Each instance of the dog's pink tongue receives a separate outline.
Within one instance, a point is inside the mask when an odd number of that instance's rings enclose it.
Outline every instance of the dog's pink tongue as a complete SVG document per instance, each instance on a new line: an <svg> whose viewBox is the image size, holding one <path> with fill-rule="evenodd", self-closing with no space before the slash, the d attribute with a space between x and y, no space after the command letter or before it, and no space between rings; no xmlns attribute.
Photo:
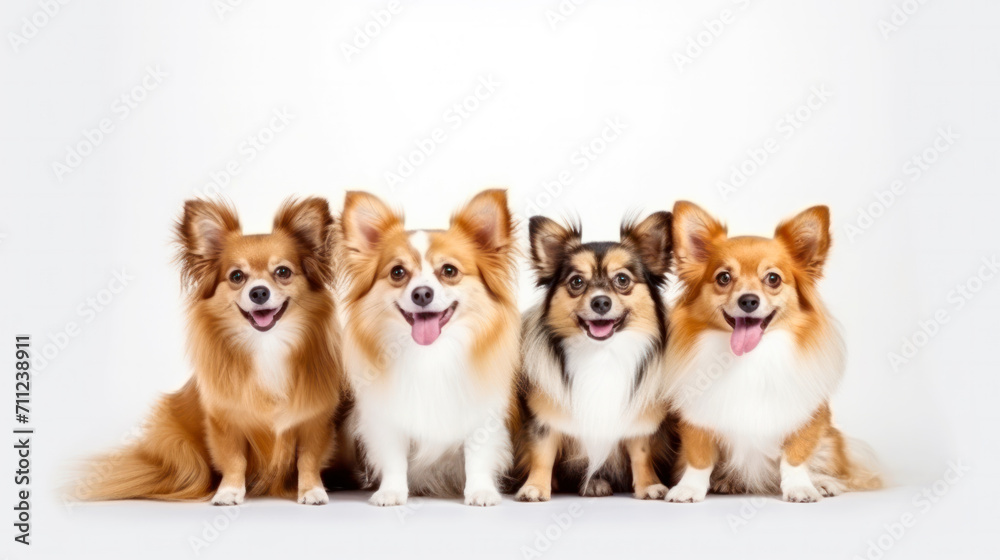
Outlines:
<svg viewBox="0 0 1000 560"><path fill-rule="evenodd" d="M271 310L263 310L250 312L256 325L263 328L270 325L276 313L276 308Z"/></svg>
<svg viewBox="0 0 1000 560"><path fill-rule="evenodd" d="M440 313L429 314L418 314L414 317L414 321L412 327L412 337L419 345L431 345L441 334Z"/></svg>
<svg viewBox="0 0 1000 560"><path fill-rule="evenodd" d="M598 338L604 338L611 334L614 327L614 321L590 321L588 325L591 335Z"/></svg>
<svg viewBox="0 0 1000 560"><path fill-rule="evenodd" d="M762 337L763 331L761 320L749 320L745 318L737 317L735 320L735 326L731 338L731 349L736 356L740 356L753 350L759 343Z"/></svg>

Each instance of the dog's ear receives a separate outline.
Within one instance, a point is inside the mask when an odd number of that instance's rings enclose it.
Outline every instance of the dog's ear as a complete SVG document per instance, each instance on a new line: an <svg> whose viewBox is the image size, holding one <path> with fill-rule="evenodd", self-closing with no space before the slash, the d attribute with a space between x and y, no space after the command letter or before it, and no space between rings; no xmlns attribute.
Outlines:
<svg viewBox="0 0 1000 560"><path fill-rule="evenodd" d="M349 252L360 252L365 253L375 251L388 233L397 226L402 227L402 216L391 209L380 199L376 196L362 191L350 191L346 193L340 229L345 247Z"/></svg>
<svg viewBox="0 0 1000 560"><path fill-rule="evenodd" d="M822 275L822 270L831 245L830 226L830 214L828 206L814 206L783 222L776 228L775 238L784 244L797 264L802 267L811 278L817 281Z"/></svg>
<svg viewBox="0 0 1000 560"><path fill-rule="evenodd" d="M631 220L625 222L621 229L621 242L634 247L641 256L646 267L656 276L661 276L669 272L672 256L673 247L672 238L672 213L664 211L659 211L649 216L638 224Z"/></svg>
<svg viewBox="0 0 1000 560"><path fill-rule="evenodd" d="M704 273L704 269L712 252L714 244L725 239L727 235L727 228L695 204L685 201L677 201L673 210L673 234L672 238L677 265L678 276L687 282L692 284L698 281Z"/></svg>
<svg viewBox="0 0 1000 560"><path fill-rule="evenodd" d="M280 231L292 236L303 251L299 258L303 273L313 288L320 288L333 285L334 273L333 265L335 222L326 200L318 197L311 197L300 200L289 199L284 202L278 211L274 220L273 228L276 232Z"/></svg>
<svg viewBox="0 0 1000 560"><path fill-rule="evenodd" d="M489 189L479 193L474 197L461 209L452 216L451 226L463 232L471 238L479 248L485 251L495 251L501 249L507 249L511 244L514 227L514 222L507 204L506 191L501 189Z"/></svg>
<svg viewBox="0 0 1000 560"><path fill-rule="evenodd" d="M175 240L180 249L176 258L181 267L182 283L187 287L194 287L194 293L206 298L213 296L219 273L219 261L227 238L232 235L241 233L239 221L234 209L227 202L193 199L185 202L183 215L175 225Z"/></svg>
<svg viewBox="0 0 1000 560"><path fill-rule="evenodd" d="M541 216L535 216L530 219L529 226L529 236L531 263L536 272L539 286L551 283L559 272L559 268L565 256L581 245L582 233L579 224L564 226L548 218Z"/></svg>
<svg viewBox="0 0 1000 560"><path fill-rule="evenodd" d="M516 250L513 240L515 222L508 207L506 191L501 189L489 189L479 193L451 217L450 226L451 230L460 232L474 243L477 248L476 261L482 281L492 294L515 305L516 291Z"/></svg>

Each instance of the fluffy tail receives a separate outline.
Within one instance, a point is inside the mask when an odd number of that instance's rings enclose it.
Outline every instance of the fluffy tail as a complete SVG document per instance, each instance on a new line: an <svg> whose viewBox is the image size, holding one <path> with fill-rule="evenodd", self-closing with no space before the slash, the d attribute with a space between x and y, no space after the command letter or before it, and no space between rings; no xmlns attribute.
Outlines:
<svg viewBox="0 0 1000 560"><path fill-rule="evenodd" d="M194 378L179 391L166 396L157 404L146 431L139 440L91 462L89 474L76 486L76 497L85 500L151 499L170 500L200 500L210 498L213 485L213 473L205 439L202 414Z"/></svg>
<svg viewBox="0 0 1000 560"><path fill-rule="evenodd" d="M850 464L848 477L845 481L849 488L854 491L875 490L882 488L884 484L882 479L878 472L878 462L874 450L867 444L855 438L846 438L847 452Z"/></svg>

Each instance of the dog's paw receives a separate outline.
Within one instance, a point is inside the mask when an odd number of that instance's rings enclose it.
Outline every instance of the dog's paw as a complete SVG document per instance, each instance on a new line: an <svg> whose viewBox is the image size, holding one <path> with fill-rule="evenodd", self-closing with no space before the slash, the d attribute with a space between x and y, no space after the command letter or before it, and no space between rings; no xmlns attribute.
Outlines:
<svg viewBox="0 0 1000 560"><path fill-rule="evenodd" d="M392 506L405 505L407 501L408 491L404 490L388 489L381 488L375 492L369 500L370 504L378 506Z"/></svg>
<svg viewBox="0 0 1000 560"><path fill-rule="evenodd" d="M830 479L831 480L826 480L816 483L816 488L823 497L834 497L844 493L844 488L842 484L836 480Z"/></svg>
<svg viewBox="0 0 1000 560"><path fill-rule="evenodd" d="M796 485L782 488L783 500L787 502L798 503L811 503L820 501L823 498L817 488L811 485Z"/></svg>
<svg viewBox="0 0 1000 560"><path fill-rule="evenodd" d="M689 485L679 484L667 492L665 498L668 502L681 503L694 503L703 501L707 493L707 488L698 488Z"/></svg>
<svg viewBox="0 0 1000 560"><path fill-rule="evenodd" d="M307 490L299 492L298 501L299 504L310 505L323 505L329 503L329 497L325 489L321 486L317 486Z"/></svg>
<svg viewBox="0 0 1000 560"><path fill-rule="evenodd" d="M214 505L241 505L244 501L246 492L245 487L224 486L219 488L210 502Z"/></svg>
<svg viewBox="0 0 1000 560"><path fill-rule="evenodd" d="M515 500L522 502L540 502L549 501L551 496L551 490L544 490L536 486L529 484L525 484L517 493L515 496Z"/></svg>
<svg viewBox="0 0 1000 560"><path fill-rule="evenodd" d="M587 484L585 488L581 491L581 495L585 497L604 497L612 495L612 487L608 482L602 479L591 479Z"/></svg>
<svg viewBox="0 0 1000 560"><path fill-rule="evenodd" d="M481 506L485 507L498 505L501 501L501 495L496 489L488 488L487 489L469 490L465 491L465 504L472 506Z"/></svg>
<svg viewBox="0 0 1000 560"><path fill-rule="evenodd" d="M657 500L662 499L668 494L668 488L662 484L655 484L637 489L634 493L635 498L644 500L651 499Z"/></svg>

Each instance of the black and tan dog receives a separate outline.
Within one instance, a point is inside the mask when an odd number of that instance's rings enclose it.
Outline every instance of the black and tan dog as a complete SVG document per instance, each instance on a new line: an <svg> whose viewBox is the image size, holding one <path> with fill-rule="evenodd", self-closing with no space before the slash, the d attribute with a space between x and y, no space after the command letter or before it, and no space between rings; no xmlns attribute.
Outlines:
<svg viewBox="0 0 1000 560"><path fill-rule="evenodd" d="M520 383L523 421L517 444L521 474L529 474L515 497L521 501L545 501L550 498L554 479L557 485L578 488L582 495L603 496L631 489L637 499L659 499L667 492L654 467L665 465L668 445L667 406L662 399L661 362L667 335L667 318L662 296L671 259L671 213L657 212L639 223L629 220L622 225L620 242L582 243L580 226L565 227L542 216L530 220L531 259L539 287L546 288L544 302L525 313L523 320L523 358Z"/></svg>

